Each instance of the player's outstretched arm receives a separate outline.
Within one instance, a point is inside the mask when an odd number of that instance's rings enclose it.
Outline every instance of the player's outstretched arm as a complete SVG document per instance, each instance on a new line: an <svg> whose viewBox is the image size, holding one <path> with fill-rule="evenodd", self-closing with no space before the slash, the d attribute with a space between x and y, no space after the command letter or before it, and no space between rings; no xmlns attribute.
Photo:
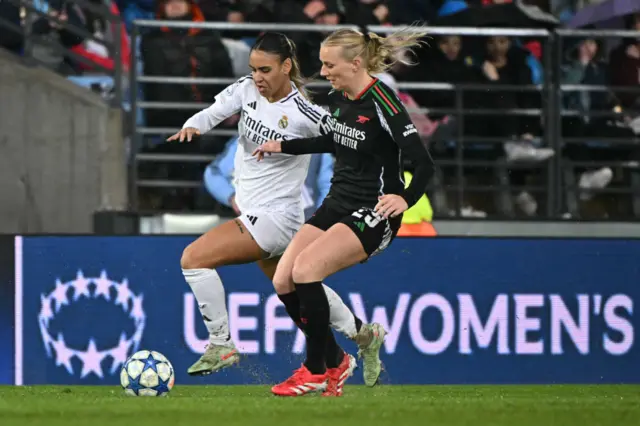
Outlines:
<svg viewBox="0 0 640 426"><path fill-rule="evenodd" d="M215 96L215 102L209 107L195 114L185 122L181 130L167 139L167 141L191 141L193 136L207 133L223 121L240 111L242 104L243 94L247 85L253 84L248 77L243 77Z"/></svg>
<svg viewBox="0 0 640 426"><path fill-rule="evenodd" d="M332 133L328 133L317 137L295 139L284 141L278 141L270 140L256 148L252 155L257 157L259 161L263 159L265 154L278 153L282 153L292 155L299 155L321 153L335 153L335 148Z"/></svg>
<svg viewBox="0 0 640 426"><path fill-rule="evenodd" d="M293 155L298 155L322 153L335 153L335 145L333 139L333 131L316 137L287 140L282 142L282 153Z"/></svg>

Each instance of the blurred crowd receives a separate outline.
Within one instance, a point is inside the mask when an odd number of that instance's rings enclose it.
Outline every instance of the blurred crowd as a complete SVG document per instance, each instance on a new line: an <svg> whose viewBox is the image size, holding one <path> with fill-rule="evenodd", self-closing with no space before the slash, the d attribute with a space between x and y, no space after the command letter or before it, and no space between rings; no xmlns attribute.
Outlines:
<svg viewBox="0 0 640 426"><path fill-rule="evenodd" d="M547 178L538 168L519 166L541 164L560 154L578 163L576 184L582 189L583 202L593 197L591 190L607 187L616 177L615 168L588 166L594 159L636 166L640 156L636 143L612 145L603 140L617 137L634 142L640 132L640 92L613 89L605 91L574 90L561 93L561 107L570 112L558 120L564 138L589 138L586 142L564 144L560 153L545 144L545 121L537 111L547 101L538 90L500 90L509 86L537 85L544 82L546 61L560 56L560 83L573 85L640 87L640 1L530 0L523 2L536 8L538 16L532 17L507 0L82 0L0 0L0 18L17 28L29 25L34 38L27 44L20 34L0 22L0 45L21 54L27 50L43 64L67 76L102 74L115 68L113 51L104 42L119 47L124 72L135 66L146 76L236 78L248 72L248 53L256 32L180 29L169 26L141 30L140 44L132 47L130 35L133 19L205 22L220 21L376 25L402 25L420 21L431 25L512 27L522 11L523 27L551 28L564 25L589 29L601 27L597 17L585 17L579 13L597 3L628 4L627 9L614 6L605 27L639 31L637 37L618 39L566 38L560 51L549 54L543 38L433 36L427 40L429 47L415 52L417 66L397 66L380 78L386 79L409 109L425 143L437 159L456 159L459 129L455 111L460 100L465 109L498 110L502 113L477 113L464 118L465 160L480 166L465 169L463 185L495 184L494 164L505 164L508 169L508 185L525 188L512 194L520 215L537 216L542 198L526 188ZM232 152L236 138L216 136L190 146L162 143L162 136L144 138L143 151L219 154L219 158L205 169L203 191L181 189L144 191L144 205L150 208L175 209L216 209L230 215L234 208L229 194L233 191L211 177L223 169L226 181L233 172L224 167L226 153ZM208 103L223 85L158 83L143 84L137 98L153 102ZM323 32L292 32L304 76L316 76L320 68L318 53ZM181 108L157 108L141 111L138 122L148 128L178 128L196 110ZM185 180L202 179L204 167L151 163L142 165L140 172L143 177ZM468 90L458 97L453 91L419 90L397 90L396 82L430 82L485 86L480 90ZM459 214L483 218L492 207L482 202L485 196L466 198ZM444 187L461 184L453 168L442 167ZM481 9L505 5L504 13L482 17ZM105 12L123 17L121 26L106 18ZM237 116L224 123L222 127L233 131L237 123ZM508 110L521 109L535 111L527 115L509 115ZM317 170L322 170L325 181L328 161L320 161ZM311 200L324 192L310 187ZM137 52L138 62L130 64L130 51ZM315 101L322 104L324 93L317 93ZM81 27L87 31L72 31L69 26ZM43 11L44 15L29 14L29 10ZM615 10L632 11L615 16Z"/></svg>

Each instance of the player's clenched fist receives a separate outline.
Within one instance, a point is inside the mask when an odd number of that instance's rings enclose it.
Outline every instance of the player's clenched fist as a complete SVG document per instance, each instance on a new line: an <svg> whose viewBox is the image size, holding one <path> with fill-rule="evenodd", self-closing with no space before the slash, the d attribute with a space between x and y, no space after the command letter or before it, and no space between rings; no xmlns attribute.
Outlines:
<svg viewBox="0 0 640 426"><path fill-rule="evenodd" d="M167 141L174 141L178 140L180 142L186 141L190 143L194 135L201 135L200 131L195 128L189 127L181 130L172 136L167 139Z"/></svg>

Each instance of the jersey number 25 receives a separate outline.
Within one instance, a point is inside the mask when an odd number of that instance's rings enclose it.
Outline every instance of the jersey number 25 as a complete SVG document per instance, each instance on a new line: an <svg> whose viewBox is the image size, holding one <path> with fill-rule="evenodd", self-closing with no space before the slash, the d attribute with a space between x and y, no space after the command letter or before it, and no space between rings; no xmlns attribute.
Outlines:
<svg viewBox="0 0 640 426"><path fill-rule="evenodd" d="M351 214L355 217L359 219L364 219L365 224L371 228L375 227L384 219L374 211L370 209L361 208L357 211Z"/></svg>

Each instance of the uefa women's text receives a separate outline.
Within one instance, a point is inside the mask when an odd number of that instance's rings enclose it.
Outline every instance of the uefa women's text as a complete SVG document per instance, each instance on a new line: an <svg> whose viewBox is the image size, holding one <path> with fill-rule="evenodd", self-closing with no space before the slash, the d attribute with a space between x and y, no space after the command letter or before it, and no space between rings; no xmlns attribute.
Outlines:
<svg viewBox="0 0 640 426"><path fill-rule="evenodd" d="M453 354L472 355L482 351L500 355L551 355L576 354L587 355L599 353L618 356L628 353L634 344L633 307L634 301L626 294L576 294L571 296L555 294L501 294L489 295L479 291L477 295L459 293L452 299L436 293L419 294L399 293L393 306L370 306L360 293L350 293L345 301L362 320L382 323L389 332L384 349L387 354L394 354L400 348L411 348L425 355ZM248 354L276 354L284 347L292 353L303 353L304 337L287 316L281 303L275 293L265 298L255 291L228 294L231 335L242 352ZM197 329L199 321L196 303L191 294L184 294L184 337L186 345L194 352L202 353L208 341L206 331ZM279 340L291 340L296 332L293 344L280 345Z"/></svg>

